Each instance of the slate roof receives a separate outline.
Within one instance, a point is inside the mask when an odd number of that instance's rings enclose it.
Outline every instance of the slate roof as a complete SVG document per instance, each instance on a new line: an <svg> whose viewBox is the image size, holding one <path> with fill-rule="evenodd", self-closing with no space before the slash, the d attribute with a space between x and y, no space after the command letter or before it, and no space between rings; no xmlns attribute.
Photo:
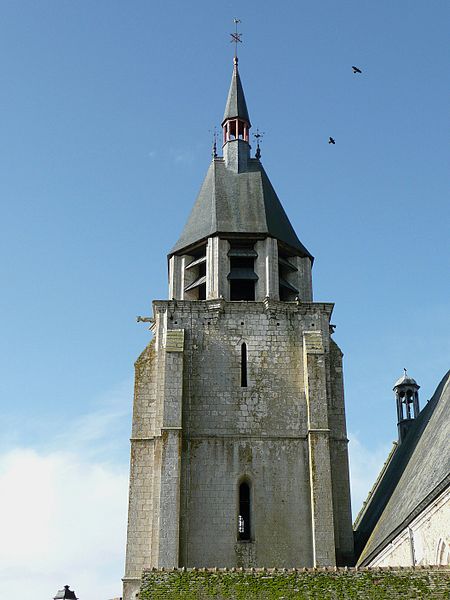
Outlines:
<svg viewBox="0 0 450 600"><path fill-rule="evenodd" d="M251 125L243 89L238 70L237 59L236 57L232 77L222 123L222 126L227 119L239 118L247 122L250 128Z"/></svg>
<svg viewBox="0 0 450 600"><path fill-rule="evenodd" d="M432 398L419 414L403 442L398 445L366 506L355 523L355 548L357 553L364 546L358 561L358 565L365 565L372 559L430 503L450 484L450 447L448 443L450 436L450 370L441 381Z"/></svg>
<svg viewBox="0 0 450 600"><path fill-rule="evenodd" d="M394 389L399 386L402 385L412 385L416 386L420 388L417 383L413 378L408 376L405 374L399 378L394 385Z"/></svg>
<svg viewBox="0 0 450 600"><path fill-rule="evenodd" d="M200 241L218 233L261 234L273 237L285 243L300 255L313 257L299 240L263 167L258 159L249 159L247 172L236 173L226 168L223 158L215 158L211 163L196 201L186 224L178 241L168 254L172 255Z"/></svg>

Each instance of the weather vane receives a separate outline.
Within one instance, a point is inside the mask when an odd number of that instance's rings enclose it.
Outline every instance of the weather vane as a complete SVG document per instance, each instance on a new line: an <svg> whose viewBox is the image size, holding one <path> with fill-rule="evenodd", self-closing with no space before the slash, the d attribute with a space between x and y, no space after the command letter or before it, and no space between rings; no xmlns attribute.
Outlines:
<svg viewBox="0 0 450 600"><path fill-rule="evenodd" d="M234 18L235 28L235 32L230 34L231 38L230 42L235 44L235 57L237 60L237 49L238 43L242 43L242 33L238 33L238 24L242 22L241 21L240 19Z"/></svg>

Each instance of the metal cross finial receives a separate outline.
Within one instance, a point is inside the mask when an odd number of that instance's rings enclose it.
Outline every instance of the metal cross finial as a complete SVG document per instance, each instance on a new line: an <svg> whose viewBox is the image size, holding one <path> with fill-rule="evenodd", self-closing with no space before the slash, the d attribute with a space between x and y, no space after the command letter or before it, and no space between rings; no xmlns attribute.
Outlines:
<svg viewBox="0 0 450 600"><path fill-rule="evenodd" d="M262 139L264 135L264 132L260 132L258 127L255 134L253 134L253 138L256 140L257 146L256 150L255 157L259 160L261 156L260 143L260 139Z"/></svg>
<svg viewBox="0 0 450 600"><path fill-rule="evenodd" d="M212 151L211 153L213 158L217 158L217 128L215 125L214 129L210 129L208 133L212 133Z"/></svg>
<svg viewBox="0 0 450 600"><path fill-rule="evenodd" d="M238 33L238 23L242 23L240 19L234 18L235 28L235 32L230 34L231 38L230 42L235 44L235 53L234 58L237 59L237 47L238 43L242 43L242 33Z"/></svg>
<svg viewBox="0 0 450 600"><path fill-rule="evenodd" d="M260 139L261 138L263 137L265 133L259 131L259 127L258 129L257 127L255 135L254 133L253 136L256 140L258 144Z"/></svg>
<svg viewBox="0 0 450 600"><path fill-rule="evenodd" d="M404 375L406 378L407 374L407 369L405 368L403 368L404 372Z"/></svg>
<svg viewBox="0 0 450 600"><path fill-rule="evenodd" d="M217 158L217 129L218 128L214 127L213 136L213 143L212 154L213 158Z"/></svg>

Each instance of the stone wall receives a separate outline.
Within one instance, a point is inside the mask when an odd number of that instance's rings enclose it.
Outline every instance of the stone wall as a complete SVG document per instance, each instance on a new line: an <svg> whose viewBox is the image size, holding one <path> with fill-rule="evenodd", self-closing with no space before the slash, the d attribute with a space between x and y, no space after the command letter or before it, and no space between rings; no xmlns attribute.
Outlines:
<svg viewBox="0 0 450 600"><path fill-rule="evenodd" d="M330 336L331 304L275 301L253 302L228 302L221 300L200 301L154 301L154 341L137 361L133 427L127 555L124 598L130 600L144 568L183 566L257 567L265 564L282 567L346 564L352 553L347 454L341 352ZM251 540L237 541L238 487L244 479L251 484ZM248 385L241 385L242 343L246 344Z"/></svg>
<svg viewBox="0 0 450 600"><path fill-rule="evenodd" d="M450 568L434 569L337 569L307 569L278 571L269 569L243 570L208 570L148 571L144 573L139 600L205 600L209 599L222 600L304 600L308 599L321 600L367 600L448 600L450 592Z"/></svg>

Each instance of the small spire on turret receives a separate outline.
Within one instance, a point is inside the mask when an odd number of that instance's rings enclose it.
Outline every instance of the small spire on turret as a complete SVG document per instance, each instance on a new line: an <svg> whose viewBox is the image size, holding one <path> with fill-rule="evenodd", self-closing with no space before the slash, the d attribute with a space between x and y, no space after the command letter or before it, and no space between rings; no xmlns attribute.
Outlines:
<svg viewBox="0 0 450 600"><path fill-rule="evenodd" d="M217 129L218 128L214 127L213 134L212 154L213 159L218 157L217 152Z"/></svg>
<svg viewBox="0 0 450 600"><path fill-rule="evenodd" d="M231 42L235 44L235 51L233 61L233 72L223 119L222 121L223 139L223 156L226 167L237 172L244 172L247 168L250 155L249 132L251 125L238 68L237 45L242 42L241 37L242 34L237 32L237 25L241 21L235 17L234 21L236 30L231 35Z"/></svg>
<svg viewBox="0 0 450 600"><path fill-rule="evenodd" d="M258 127L256 131L256 132L253 136L256 142L257 146L255 154L255 158L259 160L261 158L260 141L264 135L264 132L260 132Z"/></svg>

